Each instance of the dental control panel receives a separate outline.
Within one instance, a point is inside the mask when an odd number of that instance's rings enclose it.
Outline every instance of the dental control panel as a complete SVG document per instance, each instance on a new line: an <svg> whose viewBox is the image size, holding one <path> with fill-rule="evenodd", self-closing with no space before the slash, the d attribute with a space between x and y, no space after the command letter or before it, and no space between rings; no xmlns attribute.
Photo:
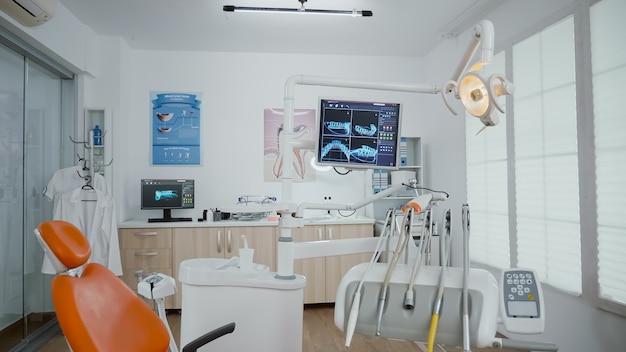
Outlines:
<svg viewBox="0 0 626 352"><path fill-rule="evenodd" d="M545 315L544 302L541 287L533 270L516 268L503 270L500 282L501 290L501 299L500 306L504 325L507 331L518 333L539 333L543 332L545 323Z"/></svg>
<svg viewBox="0 0 626 352"><path fill-rule="evenodd" d="M175 294L176 290L175 280L171 277L167 275L160 273L152 273L147 277L140 281L138 285L138 293L143 296L149 299L157 299L166 297Z"/></svg>

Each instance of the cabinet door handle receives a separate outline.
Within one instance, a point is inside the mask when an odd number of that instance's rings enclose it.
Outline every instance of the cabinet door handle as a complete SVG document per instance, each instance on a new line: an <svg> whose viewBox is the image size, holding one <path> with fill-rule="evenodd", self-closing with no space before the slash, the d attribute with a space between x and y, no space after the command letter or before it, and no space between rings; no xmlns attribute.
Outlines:
<svg viewBox="0 0 626 352"><path fill-rule="evenodd" d="M328 228L328 239L330 240L334 239L333 238L332 228Z"/></svg>
<svg viewBox="0 0 626 352"><path fill-rule="evenodd" d="M155 252L135 252L135 256L155 256L159 253Z"/></svg>
<svg viewBox="0 0 626 352"><path fill-rule="evenodd" d="M221 243L221 230L218 230L217 239L217 252L220 253L222 252Z"/></svg>
<svg viewBox="0 0 626 352"><path fill-rule="evenodd" d="M319 228L318 231L318 238L321 242L323 239L323 237L322 228Z"/></svg>
<svg viewBox="0 0 626 352"><path fill-rule="evenodd" d="M157 232L155 231L146 231L142 232L135 232L134 235L137 236L156 236L157 234Z"/></svg>
<svg viewBox="0 0 626 352"><path fill-rule="evenodd" d="M227 235L227 249L228 253L231 253L232 251L231 245L232 235L231 230L228 230Z"/></svg>

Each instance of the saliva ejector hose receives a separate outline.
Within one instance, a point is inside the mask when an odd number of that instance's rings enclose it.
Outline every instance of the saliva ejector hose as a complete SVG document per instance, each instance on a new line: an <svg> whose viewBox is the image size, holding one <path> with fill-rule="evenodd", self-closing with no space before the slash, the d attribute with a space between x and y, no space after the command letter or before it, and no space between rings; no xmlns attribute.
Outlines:
<svg viewBox="0 0 626 352"><path fill-rule="evenodd" d="M350 311L346 328L346 334L345 347L349 347L354 333L358 316L360 306L361 290L364 281L373 264L377 262L382 252L381 248L386 238L390 237L394 231L394 224L395 226L394 215L395 209L391 208L387 212L384 228L368 266L361 279L358 285L354 295Z"/></svg>
<svg viewBox="0 0 626 352"><path fill-rule="evenodd" d="M450 234L451 228L451 212L448 208L444 213L443 217L442 228L443 228L441 240L443 241L442 246L443 248L445 245L445 250L442 251L443 255L441 259L441 271L439 279L438 289L436 298L433 309L428 337L427 346L427 352L433 352L434 345L443 299L443 295L445 286L446 272L448 260L450 254L451 242Z"/></svg>
<svg viewBox="0 0 626 352"><path fill-rule="evenodd" d="M414 207L407 207L403 217L401 229L399 236L400 236L396 249L389 264L379 296L376 327L376 336L381 336L381 325L382 317L387 298L388 288L391 276L403 251L405 250L411 233L406 233L407 225L411 225L414 211Z"/></svg>

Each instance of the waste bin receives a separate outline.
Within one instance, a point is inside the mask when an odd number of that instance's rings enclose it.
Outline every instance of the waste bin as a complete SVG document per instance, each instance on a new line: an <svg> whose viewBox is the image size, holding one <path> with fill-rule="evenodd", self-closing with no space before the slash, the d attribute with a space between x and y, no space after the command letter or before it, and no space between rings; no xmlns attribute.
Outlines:
<svg viewBox="0 0 626 352"><path fill-rule="evenodd" d="M267 266L254 263L250 270L242 270L235 266L227 266L219 270L228 260L219 258L199 258L183 261L180 266L179 277L182 287L182 300L180 345L184 346L194 339L211 330L228 323L235 322L236 327L234 332L211 342L198 350L204 352L212 351L219 352L267 351L278 352L298 352L302 350L303 298L303 291L306 281L305 276L297 275L291 280L275 279L276 273L270 272Z"/></svg>

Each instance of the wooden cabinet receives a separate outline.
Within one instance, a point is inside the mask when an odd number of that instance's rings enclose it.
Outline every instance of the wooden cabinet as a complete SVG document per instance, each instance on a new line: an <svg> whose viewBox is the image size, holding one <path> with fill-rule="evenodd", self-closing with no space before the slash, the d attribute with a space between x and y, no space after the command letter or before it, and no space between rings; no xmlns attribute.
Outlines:
<svg viewBox="0 0 626 352"><path fill-rule="evenodd" d="M172 229L168 228L132 228L130 229L119 229L120 252L123 271L122 279L132 290L137 291L138 282L136 272L143 269L143 275L146 276L152 272L158 272L172 276ZM167 297L165 301L166 308L172 308L173 297Z"/></svg>
<svg viewBox="0 0 626 352"><path fill-rule="evenodd" d="M255 249L254 262L260 264L268 265L271 271L275 271L276 263L276 239L274 226L264 226L232 227L174 228L173 233L174 240L173 251L173 268L177 286L177 293L174 298L174 308L181 309L182 303L181 291L182 286L178 278L180 265L184 260L196 258L230 258L238 255L238 249L243 247L241 236L246 235L249 247Z"/></svg>
<svg viewBox="0 0 626 352"><path fill-rule="evenodd" d="M277 271L277 237L280 231L276 225L262 226L184 227L120 228L119 233L123 272L122 280L131 288L136 291L137 283L136 271L143 270L145 275L155 271L174 277L177 284L177 293L166 298L165 305L167 309L180 309L182 305L181 285L178 277L181 262L188 259L199 258L230 258L238 255L238 249L243 247L241 236L246 235L249 247L255 249L254 262L269 266L271 271ZM339 282L344 274L354 265L369 261L371 253L298 260L294 263L294 272L307 276L307 283L304 294L306 303L333 302ZM307 225L302 228L293 229L292 233L295 241L299 242L364 237L373 237L373 223L365 224Z"/></svg>
<svg viewBox="0 0 626 352"><path fill-rule="evenodd" d="M319 303L334 302L339 283L344 274L351 268L359 263L368 262L371 257L371 253L357 254L306 259L299 259L294 262L294 272L303 275L307 278L307 282L304 292L304 303ZM292 230L292 236L295 242L311 241L345 239L352 238L369 237L373 236L373 224L343 224L341 225L307 225L303 227Z"/></svg>

